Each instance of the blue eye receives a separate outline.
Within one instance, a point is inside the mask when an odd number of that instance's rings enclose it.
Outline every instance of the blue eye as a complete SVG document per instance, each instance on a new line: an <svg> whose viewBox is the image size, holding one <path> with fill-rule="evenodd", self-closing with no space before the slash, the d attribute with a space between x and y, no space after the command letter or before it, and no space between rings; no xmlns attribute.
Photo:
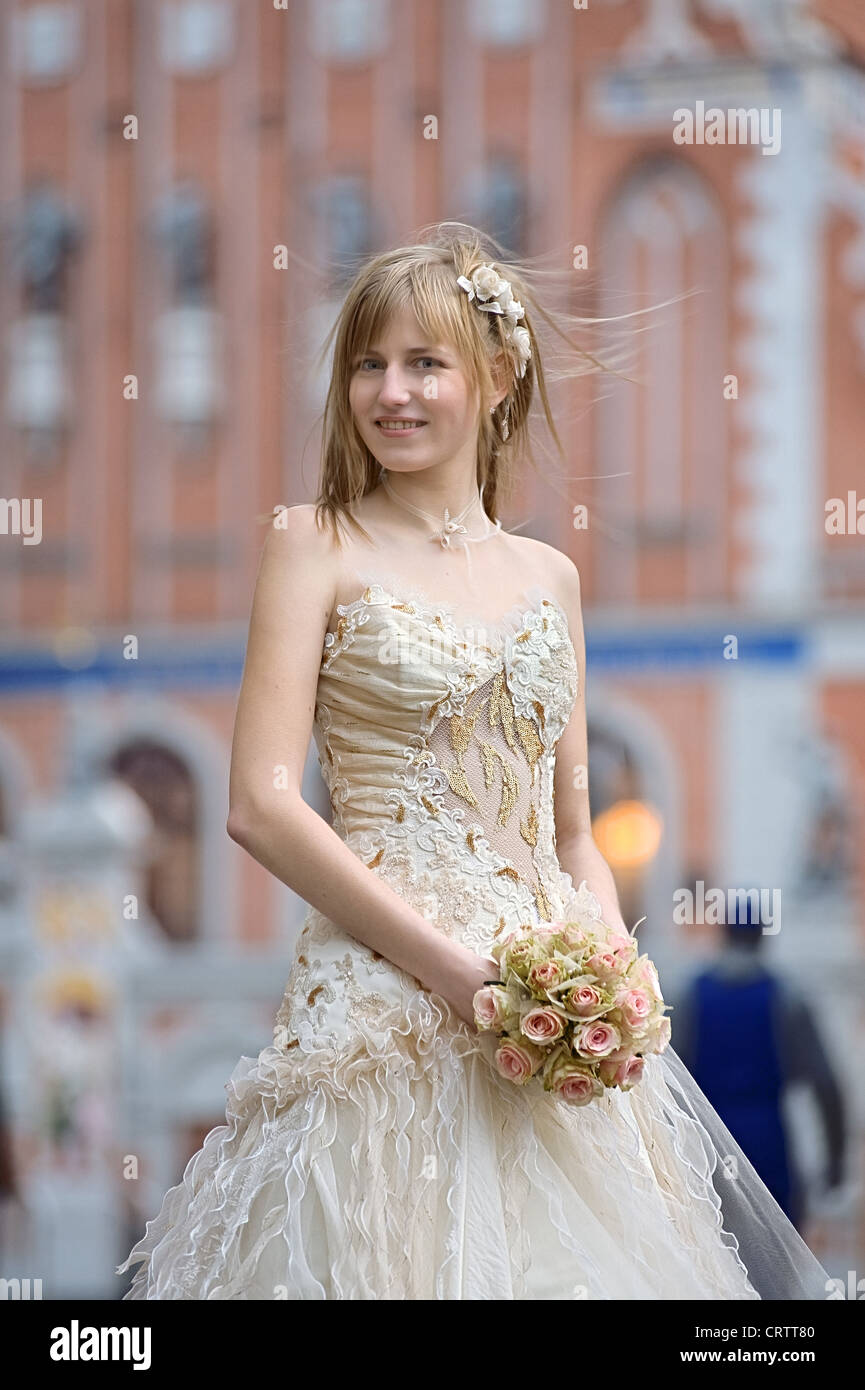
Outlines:
<svg viewBox="0 0 865 1390"><path fill-rule="evenodd" d="M365 357L360 359L359 358L357 370L363 372L367 363L377 364L379 360L374 357ZM415 358L415 362L426 362L436 366L442 366L441 361L431 356L426 355Z"/></svg>

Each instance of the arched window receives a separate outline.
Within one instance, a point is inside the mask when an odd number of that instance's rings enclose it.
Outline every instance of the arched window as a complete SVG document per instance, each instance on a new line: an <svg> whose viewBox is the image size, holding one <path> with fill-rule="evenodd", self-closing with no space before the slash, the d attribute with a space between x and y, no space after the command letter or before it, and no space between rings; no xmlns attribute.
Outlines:
<svg viewBox="0 0 865 1390"><path fill-rule="evenodd" d="M597 312L602 316L632 313L684 294L689 297L608 329L617 344L627 341L631 351L627 373L640 384L608 376L597 406L598 591L609 601L698 601L725 597L727 586L726 516L728 508L728 412L735 407L723 395L725 374L736 371L728 356L724 307L727 276L725 230L720 206L702 178L685 163L660 156L641 165L625 178L605 207L599 238L601 288Z"/></svg>
<svg viewBox="0 0 865 1390"><path fill-rule="evenodd" d="M111 771L134 791L146 805L153 819L155 848L146 870L146 901L151 914L170 940L183 943L197 940L200 929L199 883L200 879L200 810L197 788L187 765L175 752L150 739L138 738L121 746L110 760Z"/></svg>

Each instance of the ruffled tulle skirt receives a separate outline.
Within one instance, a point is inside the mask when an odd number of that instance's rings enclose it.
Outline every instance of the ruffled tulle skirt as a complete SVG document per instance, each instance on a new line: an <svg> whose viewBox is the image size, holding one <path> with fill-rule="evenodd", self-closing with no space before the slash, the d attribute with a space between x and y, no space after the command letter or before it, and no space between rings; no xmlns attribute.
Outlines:
<svg viewBox="0 0 865 1390"><path fill-rule="evenodd" d="M468 1030L440 995L414 991L399 1024L386 1032L358 1025L350 1042L338 1048L266 1047L256 1059L242 1057L227 1085L226 1123L212 1130L117 1273L138 1265L126 1299L735 1299L823 1297L826 1274L782 1213L671 1048L647 1061L642 1081L629 1093L608 1089L600 1100L576 1108L545 1093L536 1080L521 1088L501 1078L492 1066L493 1037Z"/></svg>

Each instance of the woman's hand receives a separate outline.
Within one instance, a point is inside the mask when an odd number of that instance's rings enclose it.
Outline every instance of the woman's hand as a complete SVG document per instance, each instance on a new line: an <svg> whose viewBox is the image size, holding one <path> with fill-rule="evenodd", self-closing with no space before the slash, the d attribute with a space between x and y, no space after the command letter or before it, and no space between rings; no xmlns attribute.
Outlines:
<svg viewBox="0 0 865 1390"><path fill-rule="evenodd" d="M463 1021L475 1031L473 1000L475 994L489 981L498 981L500 977L499 965L493 958L480 956L468 947L462 947L449 963L444 977L432 988L446 999Z"/></svg>

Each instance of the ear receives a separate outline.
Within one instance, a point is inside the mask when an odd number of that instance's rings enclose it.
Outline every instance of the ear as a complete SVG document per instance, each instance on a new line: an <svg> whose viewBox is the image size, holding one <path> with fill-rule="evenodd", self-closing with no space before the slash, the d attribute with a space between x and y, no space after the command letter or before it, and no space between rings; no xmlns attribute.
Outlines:
<svg viewBox="0 0 865 1390"><path fill-rule="evenodd" d="M496 392L488 398L488 409L498 405L508 393L510 383L511 365L503 352L499 352L496 357L491 367Z"/></svg>

